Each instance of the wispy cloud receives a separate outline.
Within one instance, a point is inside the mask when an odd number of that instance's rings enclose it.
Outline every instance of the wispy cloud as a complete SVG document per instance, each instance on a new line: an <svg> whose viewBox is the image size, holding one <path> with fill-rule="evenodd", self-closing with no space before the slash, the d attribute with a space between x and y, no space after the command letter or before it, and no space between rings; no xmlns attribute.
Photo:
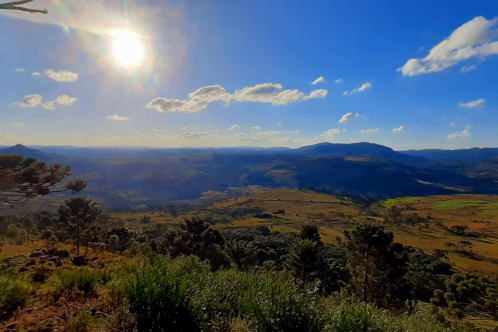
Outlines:
<svg viewBox="0 0 498 332"><path fill-rule="evenodd" d="M15 123L13 123L13 127L20 128L26 127L25 126L23 123L19 122Z"/></svg>
<svg viewBox="0 0 498 332"><path fill-rule="evenodd" d="M165 130L165 127L164 126L158 126L160 127L156 127L153 129L157 131L161 131Z"/></svg>
<svg viewBox="0 0 498 332"><path fill-rule="evenodd" d="M371 129L367 129L361 130L361 133L364 134L369 134L376 133L380 131L380 128L373 128Z"/></svg>
<svg viewBox="0 0 498 332"><path fill-rule="evenodd" d="M341 78L338 79L337 80L336 78L335 83L339 83L343 81L343 79Z"/></svg>
<svg viewBox="0 0 498 332"><path fill-rule="evenodd" d="M344 95L353 94L355 93L364 91L372 87L372 83L366 82L363 85L358 88L354 89L349 92L346 91L342 94Z"/></svg>
<svg viewBox="0 0 498 332"><path fill-rule="evenodd" d="M466 73L477 69L477 66L476 65L472 65L470 66L463 66L460 71L462 72L460 73Z"/></svg>
<svg viewBox="0 0 498 332"><path fill-rule="evenodd" d="M487 56L498 54L498 30L496 27L498 21L497 18L489 20L483 17L477 17L458 28L446 39L431 49L429 53L425 58L411 59L402 67L398 69L405 76L413 76L441 71L452 66L456 65L462 61L477 58L483 59Z"/></svg>
<svg viewBox="0 0 498 332"><path fill-rule="evenodd" d="M482 98L480 98L480 99L466 103L460 103L459 106L461 107L472 108L477 107L485 103L485 100Z"/></svg>
<svg viewBox="0 0 498 332"><path fill-rule="evenodd" d="M348 121L354 117L355 118L361 117L359 113L352 114L354 113L350 112L345 114L344 114L339 121L339 123L344 123Z"/></svg>
<svg viewBox="0 0 498 332"><path fill-rule="evenodd" d="M117 114L112 115L106 116L106 119L110 120L119 121L126 121L130 119L131 119L131 117L125 116L121 116Z"/></svg>
<svg viewBox="0 0 498 332"><path fill-rule="evenodd" d="M400 132L404 130L404 126L402 126L392 129L393 134L395 132Z"/></svg>
<svg viewBox="0 0 498 332"><path fill-rule="evenodd" d="M449 139L468 138L469 138L473 135L472 134L470 131L470 126L467 126L464 130L460 132L456 132L451 134L446 137Z"/></svg>
<svg viewBox="0 0 498 332"><path fill-rule="evenodd" d="M237 130L241 127L238 125L234 125L230 127L229 130L233 131L236 130Z"/></svg>
<svg viewBox="0 0 498 332"><path fill-rule="evenodd" d="M326 81L324 77L322 76L321 76L312 82L310 83L313 85L315 85L321 83L326 83Z"/></svg>
<svg viewBox="0 0 498 332"><path fill-rule="evenodd" d="M15 68L15 71L20 72L24 72L24 68Z"/></svg>

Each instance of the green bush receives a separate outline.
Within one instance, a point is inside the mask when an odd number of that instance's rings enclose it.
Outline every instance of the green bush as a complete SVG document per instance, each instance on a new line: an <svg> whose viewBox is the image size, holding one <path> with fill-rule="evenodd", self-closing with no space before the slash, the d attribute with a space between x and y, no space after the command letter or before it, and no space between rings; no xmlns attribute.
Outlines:
<svg viewBox="0 0 498 332"><path fill-rule="evenodd" d="M327 313L328 317L327 332L348 332L352 331L359 332L401 332L405 331L416 332L444 332L449 330L445 328L432 316L425 312L419 311L414 314L410 315L395 316L387 310L377 308L373 305L362 303L345 303L347 302L337 303L336 301L329 303Z"/></svg>
<svg viewBox="0 0 498 332"><path fill-rule="evenodd" d="M59 270L50 277L49 284L56 289L54 290L61 292L66 291L72 291L73 289L77 289L87 294L91 293L98 285L104 285L111 279L111 274L109 270L101 269L94 269L86 267L69 270Z"/></svg>
<svg viewBox="0 0 498 332"><path fill-rule="evenodd" d="M95 318L89 312L84 312L75 317L71 317L67 322L65 329L66 332L87 332L94 331L94 327L101 327L104 323L103 318Z"/></svg>
<svg viewBox="0 0 498 332"><path fill-rule="evenodd" d="M15 280L5 277L0 277L0 316L4 314L9 314L13 312L19 308L23 308L25 305L29 296L30 290L28 285L23 282L19 280Z"/></svg>
<svg viewBox="0 0 498 332"><path fill-rule="evenodd" d="M136 317L138 331L150 332L167 330L182 331L228 331L232 329L236 317L238 326L245 325L248 332L251 325L257 331L267 332L280 331L292 332L309 331L323 331L325 321L323 313L325 308L317 293L315 285L302 286L294 283L286 274L274 272L253 274L231 270L212 272L209 264L201 262L195 257L181 257L174 259L167 257L156 257L136 267L134 271L121 275L125 279L122 289L129 302L130 310Z"/></svg>

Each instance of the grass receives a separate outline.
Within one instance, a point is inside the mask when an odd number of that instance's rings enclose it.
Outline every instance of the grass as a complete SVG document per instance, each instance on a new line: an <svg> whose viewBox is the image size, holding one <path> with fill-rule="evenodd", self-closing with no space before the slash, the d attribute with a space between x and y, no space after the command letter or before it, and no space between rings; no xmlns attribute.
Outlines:
<svg viewBox="0 0 498 332"><path fill-rule="evenodd" d="M400 198L389 199L384 202L384 206L388 209L389 209L396 205L396 203L401 202L410 202L419 201L423 199L420 197L402 197Z"/></svg>
<svg viewBox="0 0 498 332"><path fill-rule="evenodd" d="M433 210L455 210L467 208L471 208L492 207L498 207L498 203L494 202L475 200L445 200L441 201L434 202Z"/></svg>

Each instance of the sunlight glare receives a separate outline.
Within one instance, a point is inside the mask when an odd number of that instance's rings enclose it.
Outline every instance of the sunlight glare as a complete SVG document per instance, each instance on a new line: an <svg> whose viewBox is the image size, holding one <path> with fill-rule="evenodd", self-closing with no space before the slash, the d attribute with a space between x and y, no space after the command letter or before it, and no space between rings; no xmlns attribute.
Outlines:
<svg viewBox="0 0 498 332"><path fill-rule="evenodd" d="M138 35L129 31L125 30L121 30L114 34L113 42L113 51L114 55L121 65L128 67L134 67L139 65L143 61L145 53L145 49Z"/></svg>

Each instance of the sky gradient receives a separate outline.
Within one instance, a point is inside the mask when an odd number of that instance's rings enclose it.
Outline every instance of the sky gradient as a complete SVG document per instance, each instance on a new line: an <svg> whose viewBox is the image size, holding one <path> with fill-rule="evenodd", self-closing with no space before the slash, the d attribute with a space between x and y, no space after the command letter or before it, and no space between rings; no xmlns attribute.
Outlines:
<svg viewBox="0 0 498 332"><path fill-rule="evenodd" d="M280 146L297 147L326 141L346 143L364 141L378 143L397 149L498 147L498 4L493 1L419 1L413 4L402 1L266 1L213 1L36 0L25 7L48 10L48 15L0 10L1 69L0 110L0 145L16 144L39 145L184 147L189 146Z"/></svg>

